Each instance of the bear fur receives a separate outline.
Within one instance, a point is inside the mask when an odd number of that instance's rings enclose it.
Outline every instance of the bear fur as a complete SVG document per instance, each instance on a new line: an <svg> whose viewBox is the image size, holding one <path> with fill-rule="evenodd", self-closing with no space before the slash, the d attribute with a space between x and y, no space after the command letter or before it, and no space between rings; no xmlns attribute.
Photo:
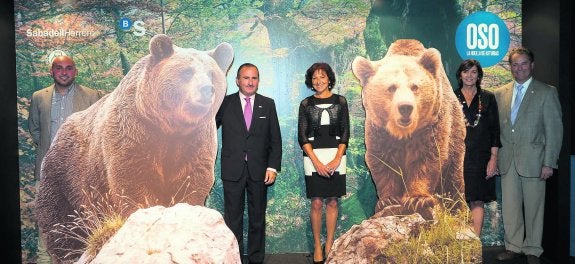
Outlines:
<svg viewBox="0 0 575 264"><path fill-rule="evenodd" d="M60 129L42 164L36 212L41 234L48 252L56 262L73 260L80 255L84 245L77 238L85 238L88 232L80 229L62 229L54 225L68 225L75 220L70 215L82 217L109 210L126 217L137 209L157 205L168 206L181 202L203 206L214 182L214 168L217 151L217 138L215 115L225 96L227 87L226 75L233 58L233 48L227 43L222 43L212 50L203 51L175 46L167 35L156 35L149 41L149 54L139 60L122 80L115 90L102 98L89 108L70 116ZM73 238L65 237L61 232L71 234Z"/></svg>
<svg viewBox="0 0 575 264"><path fill-rule="evenodd" d="M353 73L359 80L362 87L362 101L366 112L365 125L366 162L376 186L379 199L376 206L375 212L383 216L388 215L419 213L426 219L433 219L433 208L441 201L460 201L464 194L463 169L463 162L465 147L464 142L466 131L461 107L446 76L439 51L433 48L426 49L418 40L401 39L391 44L385 57L378 61L370 61L362 57L356 57L352 64Z"/></svg>

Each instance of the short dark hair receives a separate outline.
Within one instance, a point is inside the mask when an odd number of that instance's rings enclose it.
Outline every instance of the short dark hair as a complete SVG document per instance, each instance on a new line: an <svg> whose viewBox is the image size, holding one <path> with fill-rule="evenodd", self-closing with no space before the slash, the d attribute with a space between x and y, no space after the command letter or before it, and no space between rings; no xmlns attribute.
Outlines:
<svg viewBox="0 0 575 264"><path fill-rule="evenodd" d="M461 77L461 73L470 69L475 65L478 71L478 78L476 82L476 86L479 91L481 88L481 82L484 74L481 66L479 61L478 61L474 59L467 59L462 62L456 72L456 76L458 83L458 88L462 88L463 86L463 82Z"/></svg>
<svg viewBox="0 0 575 264"><path fill-rule="evenodd" d="M319 62L311 65L307 70L305 76L305 83L307 87L314 91L313 85L312 81L313 75L317 70L322 70L326 73L329 80L328 89L331 91L335 85L336 81L335 74L329 64L323 62Z"/></svg>
<svg viewBox="0 0 575 264"><path fill-rule="evenodd" d="M251 63L245 63L241 65L240 65L237 71L236 78L237 80L239 77L239 75L242 68L247 67L251 67L255 68L258 72L258 79L259 77L259 70L257 66Z"/></svg>
<svg viewBox="0 0 575 264"><path fill-rule="evenodd" d="M509 53L508 60L509 64L513 63L512 62L512 56L516 54L523 54L527 55L530 62L533 63L534 61L534 53L530 50L527 48L523 47L520 47L512 49Z"/></svg>

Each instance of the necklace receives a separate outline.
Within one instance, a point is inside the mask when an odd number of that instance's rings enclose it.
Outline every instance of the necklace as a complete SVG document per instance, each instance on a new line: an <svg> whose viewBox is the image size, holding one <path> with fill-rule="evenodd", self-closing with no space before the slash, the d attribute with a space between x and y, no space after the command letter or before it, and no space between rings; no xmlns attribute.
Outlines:
<svg viewBox="0 0 575 264"><path fill-rule="evenodd" d="M465 125L472 128L476 127L479 123L481 117L482 107L481 95L479 92L478 97L478 101L479 99L478 105L478 109L475 120L474 121L471 125L464 112L464 117ZM463 109L463 108L467 103L464 96L462 92L460 98L462 105L462 111Z"/></svg>

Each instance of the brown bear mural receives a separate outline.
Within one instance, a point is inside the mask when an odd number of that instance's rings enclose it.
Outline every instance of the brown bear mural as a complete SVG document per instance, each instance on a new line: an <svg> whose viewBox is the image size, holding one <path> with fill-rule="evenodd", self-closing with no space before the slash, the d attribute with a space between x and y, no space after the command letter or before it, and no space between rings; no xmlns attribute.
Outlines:
<svg viewBox="0 0 575 264"><path fill-rule="evenodd" d="M156 35L150 40L149 47L150 54L140 59L123 79L114 91L102 98L88 109L70 116L60 129L43 162L36 208L38 222L48 253L58 262L76 259L81 253L83 245L77 239L66 237L54 225L72 222L70 215L78 215L91 205L102 202L118 205L121 214L127 216L138 208L159 205L169 206L179 202L184 202L194 205L203 205L214 182L214 170L217 148L215 115L225 96L227 87L226 74L233 59L233 48L227 43L222 43L212 50L203 51L175 46L167 35ZM65 231L76 237L86 237L86 231L78 229Z"/></svg>
<svg viewBox="0 0 575 264"><path fill-rule="evenodd" d="M443 67L439 51L433 48L426 49L418 40L396 40L389 48L385 57L378 61L370 61L362 57L356 57L352 64L352 70L363 88L362 99L366 114L365 125L366 162L376 186L379 199L374 212L384 215L408 214L417 212L427 219L433 218L433 209L443 198L458 202L464 193L463 170L465 127L461 107L454 94Z"/></svg>

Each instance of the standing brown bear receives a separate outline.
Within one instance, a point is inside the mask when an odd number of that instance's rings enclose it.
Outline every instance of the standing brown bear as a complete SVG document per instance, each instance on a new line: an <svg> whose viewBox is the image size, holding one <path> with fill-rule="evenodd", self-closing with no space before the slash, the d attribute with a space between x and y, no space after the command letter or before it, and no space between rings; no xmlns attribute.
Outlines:
<svg viewBox="0 0 575 264"><path fill-rule="evenodd" d="M60 129L42 164L37 206L38 223L49 254L58 262L72 260L79 256L84 245L76 239L64 236L61 232L69 233L76 237L86 237L89 230L62 230L54 226L72 222L70 215L80 215L95 204L104 202L116 207L120 215L127 216L138 208L159 205L169 206L179 202L184 202L194 205L203 205L214 182L214 167L217 149L215 115L226 93L227 85L225 76L233 58L233 48L225 42L208 52L174 46L167 35L156 35L150 40L149 47L150 54L140 59L123 79L114 91L102 98L88 109L70 116Z"/></svg>
<svg viewBox="0 0 575 264"><path fill-rule="evenodd" d="M433 218L433 209L443 197L453 201L460 201L464 188L463 176L464 140L466 131L461 107L454 94L443 67L439 51L432 48L426 49L418 40L398 40L391 45L385 57L381 60L373 62L359 56L353 61L352 70L363 88L362 99L366 114L365 125L366 162L374 180L379 198L375 211L383 215L408 214L417 212L427 219Z"/></svg>

